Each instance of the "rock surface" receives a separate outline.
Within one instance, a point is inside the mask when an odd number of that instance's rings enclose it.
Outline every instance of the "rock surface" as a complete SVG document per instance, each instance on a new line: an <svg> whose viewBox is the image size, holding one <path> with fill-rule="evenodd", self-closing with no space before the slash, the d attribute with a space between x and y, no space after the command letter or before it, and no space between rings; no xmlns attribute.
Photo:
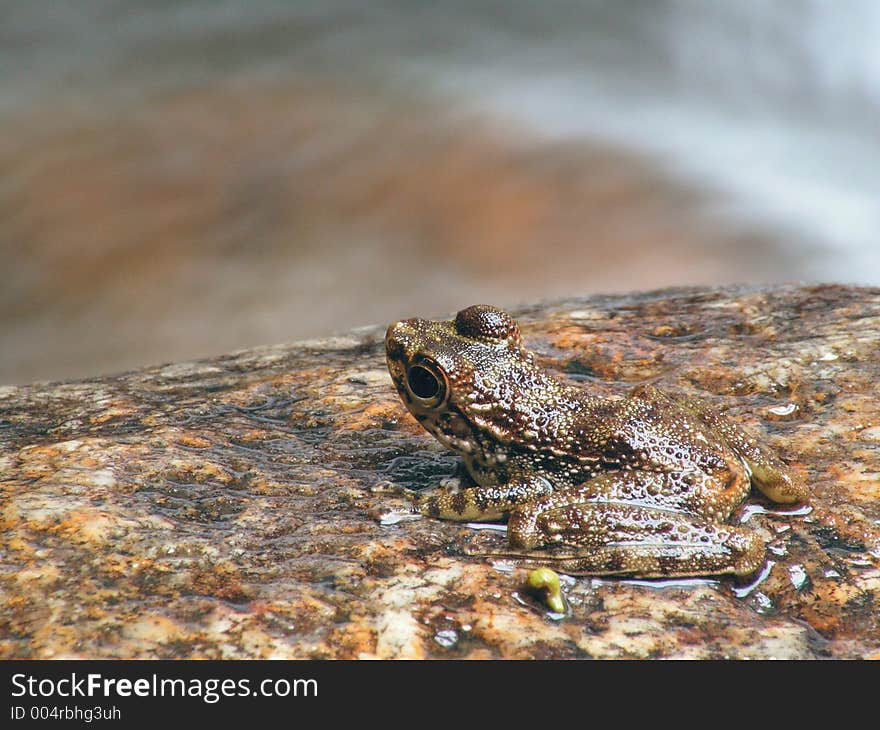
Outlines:
<svg viewBox="0 0 880 730"><path fill-rule="evenodd" d="M413 658L880 657L880 290L832 286L782 286L769 289L687 289L563 301L515 311L527 343L548 366L600 392L621 392L642 381L707 398L763 436L806 477L812 493L810 509L779 511L754 496L738 517L769 538L768 571L750 586L729 580L625 581L564 577L567 614L551 614L525 587L525 568L471 554L486 545L503 545L501 534L408 515L400 487L424 488L455 472L458 463L408 416L389 383L379 326L338 338L240 352L208 361L172 365L88 381L0 388L0 486L2 493L0 552L0 658Z"/></svg>

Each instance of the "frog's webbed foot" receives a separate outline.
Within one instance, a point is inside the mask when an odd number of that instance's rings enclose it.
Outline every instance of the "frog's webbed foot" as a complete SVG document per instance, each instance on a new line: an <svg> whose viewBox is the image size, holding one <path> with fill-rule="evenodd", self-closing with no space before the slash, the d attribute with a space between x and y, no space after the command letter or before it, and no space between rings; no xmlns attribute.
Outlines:
<svg viewBox="0 0 880 730"><path fill-rule="evenodd" d="M621 471L602 475L578 487L558 491L515 509L510 516L508 532L511 547L529 551L542 546L555 546L554 550L546 551L546 562L563 571L599 575L625 575L643 577L676 576L680 577L732 573L738 575L748 575L760 568L765 559L765 545L758 535L742 529L712 522L691 513L674 509L649 499L622 499L628 488L640 490L654 479L658 488L669 474ZM545 558L537 553L527 557Z"/></svg>
<svg viewBox="0 0 880 730"><path fill-rule="evenodd" d="M514 508L551 492L552 488L546 480L537 477L496 486L482 486L470 487L458 490L441 487L430 495L418 495L414 502L415 510L428 516L457 521L493 521L502 519Z"/></svg>

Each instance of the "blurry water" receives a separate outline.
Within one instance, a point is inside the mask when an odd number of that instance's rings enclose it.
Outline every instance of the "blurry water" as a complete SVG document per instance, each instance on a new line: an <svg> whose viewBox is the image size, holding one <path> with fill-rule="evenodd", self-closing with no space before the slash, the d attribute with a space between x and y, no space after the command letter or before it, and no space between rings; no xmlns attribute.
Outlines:
<svg viewBox="0 0 880 730"><path fill-rule="evenodd" d="M629 55L612 45L588 67L568 66L524 72L511 83L509 69L502 70L490 96L493 109L554 136L590 135L643 151L677 174L715 192L709 211L727 224L764 220L780 232L793 257L808 243L816 246L811 259L797 267L811 278L877 283L880 279L880 23L880 5L867 1L841 5L817 0L780 4L751 0L722 3L679 1L642 6L624 3L615 8L615 20L626 25L623 37L642 40L626 45Z"/></svg>
<svg viewBox="0 0 880 730"><path fill-rule="evenodd" d="M416 314L439 314L480 300L508 304L544 297L677 284L814 279L880 284L880 129L880 6L873 2L647 1L348 2L83 0L0 2L0 383L77 376L305 336Z"/></svg>

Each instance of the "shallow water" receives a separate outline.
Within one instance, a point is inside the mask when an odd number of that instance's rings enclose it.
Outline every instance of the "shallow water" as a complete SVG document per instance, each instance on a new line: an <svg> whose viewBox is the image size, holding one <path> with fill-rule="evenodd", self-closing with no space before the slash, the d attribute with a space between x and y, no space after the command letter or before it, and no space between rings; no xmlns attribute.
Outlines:
<svg viewBox="0 0 880 730"><path fill-rule="evenodd" d="M75 377L328 333L416 314L438 315L481 300L506 305L542 298L673 285L808 279L880 284L880 138L877 134L880 72L874 47L880 12L871 2L852 2L843 10L807 0L782 7L757 2L620 4L611 2L487 3L326 2L316 6L268 0L243 3L78 2L75 6L38 0L5 8L0 56L0 245L0 383Z"/></svg>

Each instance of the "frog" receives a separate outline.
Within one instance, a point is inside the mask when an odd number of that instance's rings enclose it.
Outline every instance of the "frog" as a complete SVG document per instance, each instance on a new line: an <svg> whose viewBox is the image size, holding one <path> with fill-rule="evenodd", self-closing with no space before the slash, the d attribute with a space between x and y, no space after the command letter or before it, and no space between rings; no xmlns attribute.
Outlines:
<svg viewBox="0 0 880 730"><path fill-rule="evenodd" d="M473 486L447 484L413 494L413 511L429 517L474 523L507 521L507 555L544 563L569 574L647 578L754 575L766 562L766 543L760 532L730 522L754 488L771 502L784 505L807 502L804 479L772 449L707 400L689 394L671 394L645 381L622 395L597 394L550 371L524 345L520 326L504 309L480 303L461 310L451 320L403 319L387 327L385 346L387 366L398 395L417 422L447 448L459 455Z"/></svg>

